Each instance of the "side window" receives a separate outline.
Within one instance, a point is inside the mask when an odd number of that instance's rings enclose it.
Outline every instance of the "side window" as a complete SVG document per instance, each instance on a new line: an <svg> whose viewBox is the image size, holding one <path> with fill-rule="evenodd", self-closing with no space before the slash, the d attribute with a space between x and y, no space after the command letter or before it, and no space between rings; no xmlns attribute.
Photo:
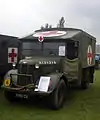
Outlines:
<svg viewBox="0 0 100 120"><path fill-rule="evenodd" d="M35 50L40 49L41 49L41 43L37 42L23 42L23 49L37 49Z"/></svg>
<svg viewBox="0 0 100 120"><path fill-rule="evenodd" d="M67 43L67 49L66 47L67 51L66 49L67 53L65 54L67 54L67 58L72 60L73 59L78 58L78 46L79 46L77 41L72 41Z"/></svg>
<svg viewBox="0 0 100 120"><path fill-rule="evenodd" d="M44 47L43 45L44 51L43 50L45 56L46 55L54 55L58 56L59 54L59 46L65 46L65 43L63 42L44 42Z"/></svg>

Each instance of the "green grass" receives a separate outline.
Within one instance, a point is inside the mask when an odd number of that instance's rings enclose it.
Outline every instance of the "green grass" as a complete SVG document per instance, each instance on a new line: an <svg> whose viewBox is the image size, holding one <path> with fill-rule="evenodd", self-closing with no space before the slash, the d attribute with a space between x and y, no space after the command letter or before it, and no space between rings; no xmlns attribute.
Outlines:
<svg viewBox="0 0 100 120"><path fill-rule="evenodd" d="M0 91L0 120L52 120L50 119L55 120L99 120L100 118L100 79L99 81L100 75L100 71L96 71L95 76L96 79L89 89L83 91L77 90L72 90L69 95L68 98L68 100L63 108L64 109L62 109L58 111L53 111L44 107L40 103L40 105L29 104L28 102L22 104L22 103L11 104L4 99L2 91L1 93Z"/></svg>

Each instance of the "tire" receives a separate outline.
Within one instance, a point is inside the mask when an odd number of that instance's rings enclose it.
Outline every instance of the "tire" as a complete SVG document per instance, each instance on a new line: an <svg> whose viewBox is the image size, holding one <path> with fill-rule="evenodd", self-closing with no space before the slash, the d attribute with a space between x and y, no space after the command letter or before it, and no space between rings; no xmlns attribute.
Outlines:
<svg viewBox="0 0 100 120"><path fill-rule="evenodd" d="M88 81L84 81L81 86L82 89L88 89L89 87L89 82Z"/></svg>
<svg viewBox="0 0 100 120"><path fill-rule="evenodd" d="M88 89L89 87L90 80L90 76L89 69L85 69L87 70L84 70L84 72L82 76L83 77L81 83L81 88L84 89Z"/></svg>
<svg viewBox="0 0 100 120"><path fill-rule="evenodd" d="M4 91L4 95L6 99L10 102L14 102L17 101L16 94L12 92L8 91Z"/></svg>
<svg viewBox="0 0 100 120"><path fill-rule="evenodd" d="M57 87L50 96L49 102L50 100L49 104L50 102L50 107L55 110L57 110L61 108L62 107L63 107L66 95L66 85L64 81L64 80L61 79Z"/></svg>

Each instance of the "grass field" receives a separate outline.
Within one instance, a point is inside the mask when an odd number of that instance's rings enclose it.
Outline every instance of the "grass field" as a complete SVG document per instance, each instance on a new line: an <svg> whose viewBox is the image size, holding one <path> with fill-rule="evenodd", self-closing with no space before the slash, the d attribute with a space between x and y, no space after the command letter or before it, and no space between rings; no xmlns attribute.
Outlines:
<svg viewBox="0 0 100 120"><path fill-rule="evenodd" d="M38 105L31 104L27 102L23 103L23 104L21 103L11 104L4 99L2 92L0 92L0 120L52 120L50 119L55 120L99 120L100 118L100 78L100 71L96 71L95 75L96 81L95 79L93 86L92 84L88 90L81 91L79 90L72 90L70 93L69 98L62 110L57 111L53 111L49 109L48 109L42 105L41 104L41 103Z"/></svg>

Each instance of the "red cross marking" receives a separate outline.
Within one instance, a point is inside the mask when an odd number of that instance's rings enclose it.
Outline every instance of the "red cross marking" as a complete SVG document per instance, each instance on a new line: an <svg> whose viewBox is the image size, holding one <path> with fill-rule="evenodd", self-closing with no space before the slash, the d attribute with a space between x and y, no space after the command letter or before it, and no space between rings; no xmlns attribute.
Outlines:
<svg viewBox="0 0 100 120"><path fill-rule="evenodd" d="M87 55L88 59L88 63L91 64L92 56L93 58L92 49L90 45L88 48L88 54Z"/></svg>
<svg viewBox="0 0 100 120"><path fill-rule="evenodd" d="M41 37L40 35L39 40L42 41L43 39L42 35Z"/></svg>
<svg viewBox="0 0 100 120"><path fill-rule="evenodd" d="M9 57L11 58L11 62L14 62L14 58L18 55L15 53L15 49L12 49L11 53L9 53Z"/></svg>
<svg viewBox="0 0 100 120"><path fill-rule="evenodd" d="M41 42L43 41L43 37L41 36L37 39Z"/></svg>
<svg viewBox="0 0 100 120"><path fill-rule="evenodd" d="M92 56L92 53L88 53L88 58L92 58L93 54Z"/></svg>

